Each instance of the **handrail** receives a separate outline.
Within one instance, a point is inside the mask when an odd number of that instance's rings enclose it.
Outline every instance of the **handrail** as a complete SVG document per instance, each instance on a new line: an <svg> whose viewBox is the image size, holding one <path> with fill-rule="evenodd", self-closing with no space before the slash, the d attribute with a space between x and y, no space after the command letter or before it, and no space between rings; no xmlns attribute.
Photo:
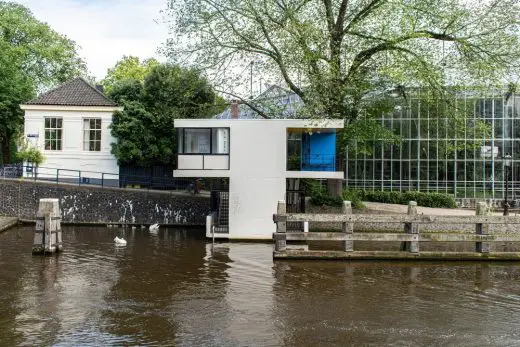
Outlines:
<svg viewBox="0 0 520 347"><path fill-rule="evenodd" d="M112 173L99 171L82 170L78 170L62 168L55 168L43 166L21 165L0 165L0 177L7 178L23 178L38 181L53 182L57 184L62 183L82 185L90 185L104 187L125 187L129 185L143 186L149 189L175 189L186 190L193 186L193 179L156 176L150 175L139 175Z"/></svg>

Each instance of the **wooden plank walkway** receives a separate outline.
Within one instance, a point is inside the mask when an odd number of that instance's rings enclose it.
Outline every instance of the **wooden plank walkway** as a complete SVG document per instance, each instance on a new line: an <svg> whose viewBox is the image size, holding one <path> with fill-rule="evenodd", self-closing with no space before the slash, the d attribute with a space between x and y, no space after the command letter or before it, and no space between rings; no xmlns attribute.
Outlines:
<svg viewBox="0 0 520 347"><path fill-rule="evenodd" d="M14 226L18 224L18 218L8 217L0 217L0 233L5 231Z"/></svg>
<svg viewBox="0 0 520 347"><path fill-rule="evenodd" d="M422 215L417 214L417 203L410 202L407 215L353 215L350 202L344 201L343 214L295 214L286 212L285 201L279 201L277 214L273 215L273 220L277 227L277 232L273 234L275 248L273 254L273 259L339 259L424 260L442 260L459 261L470 260L493 261L520 261L520 252L499 252L490 250L490 244L496 242L520 243L520 216L487 216L487 207L484 202L477 205L476 216L444 216ZM469 242L474 243L474 251L454 252L448 248L440 251L421 251L419 244L427 242ZM354 223L401 223L404 227L403 232L399 233L369 232L354 232ZM290 241L304 242L311 241L341 241L341 251L335 250L313 250L287 247ZM369 241L375 244L385 242L400 242L401 246L399 251L387 251L377 250L362 251L354 249L354 241ZM420 226L431 223L444 225L465 224L474 226L473 232L451 232L447 231L429 232L420 232ZM308 222L342 222L342 232L308 232ZM504 224L518 226L519 231L498 233L489 233L489 225ZM304 222L304 231L296 232L288 232L286 228L287 222Z"/></svg>

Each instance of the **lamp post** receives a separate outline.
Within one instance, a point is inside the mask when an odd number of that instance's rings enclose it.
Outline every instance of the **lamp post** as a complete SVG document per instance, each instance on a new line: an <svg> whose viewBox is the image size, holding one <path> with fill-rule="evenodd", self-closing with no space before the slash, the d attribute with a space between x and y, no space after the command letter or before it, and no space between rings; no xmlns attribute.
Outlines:
<svg viewBox="0 0 520 347"><path fill-rule="evenodd" d="M505 181L505 200L503 214L504 216L508 216L509 214L508 190L509 182L509 169L511 166L512 161L511 159L511 155L507 154L504 157L504 161Z"/></svg>

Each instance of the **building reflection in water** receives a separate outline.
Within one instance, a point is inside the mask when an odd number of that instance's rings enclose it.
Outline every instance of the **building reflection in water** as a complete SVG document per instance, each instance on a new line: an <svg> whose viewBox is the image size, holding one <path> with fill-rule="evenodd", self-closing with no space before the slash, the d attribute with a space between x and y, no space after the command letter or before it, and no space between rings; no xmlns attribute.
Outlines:
<svg viewBox="0 0 520 347"><path fill-rule="evenodd" d="M438 344L467 345L469 341L477 345L516 345L520 338L520 266L516 264L474 263L346 262L312 261L272 261L272 244L244 243L209 243L195 230L163 229L155 236L146 231L98 228L66 228L65 251L57 257L33 257L30 252L32 241L32 227L21 233L21 240L13 233L0 234L0 345L220 345L277 345L300 346L365 344L384 345L433 345ZM128 247L116 248L112 240L116 234L127 239Z"/></svg>

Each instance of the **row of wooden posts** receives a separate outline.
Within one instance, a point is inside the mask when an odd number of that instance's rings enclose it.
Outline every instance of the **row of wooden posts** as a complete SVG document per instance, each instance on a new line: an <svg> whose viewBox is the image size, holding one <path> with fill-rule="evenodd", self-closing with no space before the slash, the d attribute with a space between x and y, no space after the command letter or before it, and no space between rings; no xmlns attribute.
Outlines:
<svg viewBox="0 0 520 347"><path fill-rule="evenodd" d="M342 214L299 214L287 213L285 201L279 201L277 211L273 218L276 225L276 232L273 236L275 243L274 258L300 258L363 259L367 258L384 259L423 259L474 260L482 259L495 260L520 260L520 252L490 252L490 242L520 242L520 220L520 216L490 216L485 202L478 202L475 216L447 216L421 215L417 213L417 203L413 201L408 203L408 214L383 214L379 215L367 214L352 214L351 201L344 201ZM448 249L435 252L428 252L420 251L420 242L474 242L474 252L453 252ZM289 249L286 244L290 241L341 241L341 251L314 251L306 249ZM401 242L401 247L399 251L355 251L354 246L354 241L391 242ZM402 223L404 227L403 233L389 232L354 232L354 224L375 224ZM420 226L425 224L448 225L455 225L468 224L474 225L475 233L458 231L450 232L442 231L424 232L420 233ZM342 222L342 232L308 232L308 222ZM497 233L489 233L490 224L506 224L518 226L519 232ZM304 222L304 231L289 232L286 227L288 222Z"/></svg>

